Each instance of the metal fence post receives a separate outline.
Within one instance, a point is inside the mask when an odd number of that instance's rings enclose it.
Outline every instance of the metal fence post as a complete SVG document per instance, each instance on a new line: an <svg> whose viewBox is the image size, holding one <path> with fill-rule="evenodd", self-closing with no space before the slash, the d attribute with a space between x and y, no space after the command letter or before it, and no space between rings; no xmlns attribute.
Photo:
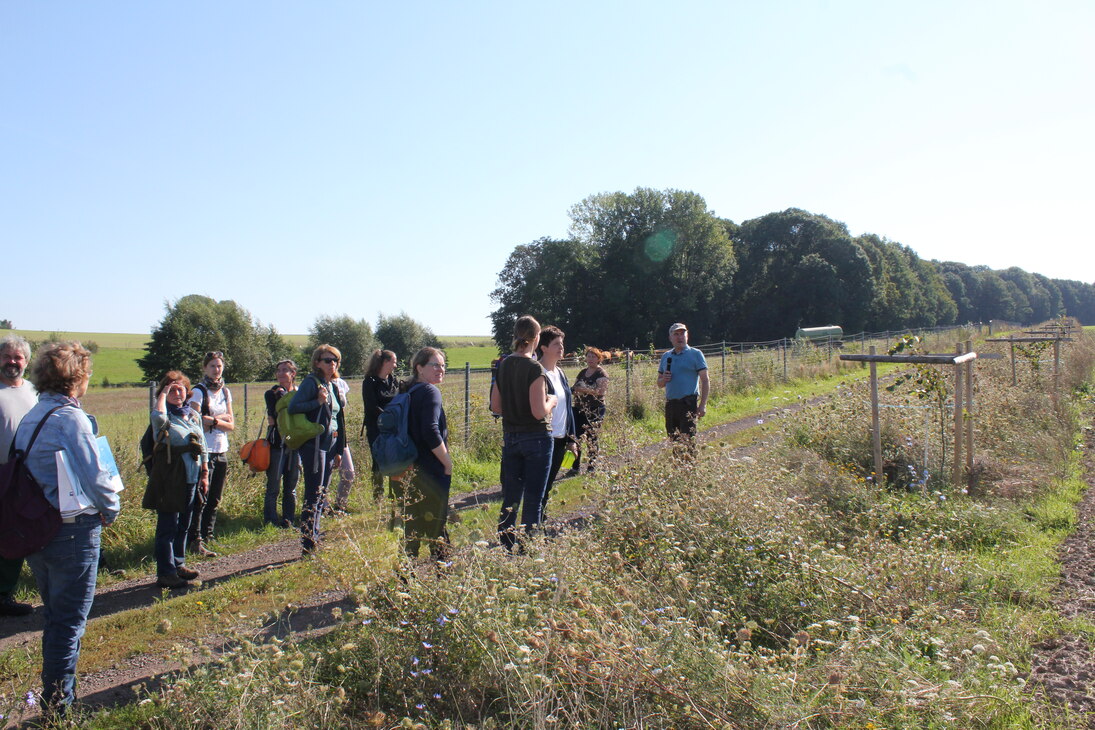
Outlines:
<svg viewBox="0 0 1095 730"><path fill-rule="evenodd" d="M470 417L470 362L466 361L464 371L465 378L464 399L464 445L467 446L470 439L471 422Z"/></svg>
<svg viewBox="0 0 1095 730"><path fill-rule="evenodd" d="M245 434L249 433L248 420L248 384L244 383L243 387L244 403L244 419L243 433Z"/></svg>
<svg viewBox="0 0 1095 730"><path fill-rule="evenodd" d="M149 412L153 409L155 405L155 392L157 384L155 380L150 380L148 385L149 389Z"/></svg>
<svg viewBox="0 0 1095 730"><path fill-rule="evenodd" d="M782 338L781 341L782 354L783 368L783 380L786 381L788 380L787 346L787 338Z"/></svg>

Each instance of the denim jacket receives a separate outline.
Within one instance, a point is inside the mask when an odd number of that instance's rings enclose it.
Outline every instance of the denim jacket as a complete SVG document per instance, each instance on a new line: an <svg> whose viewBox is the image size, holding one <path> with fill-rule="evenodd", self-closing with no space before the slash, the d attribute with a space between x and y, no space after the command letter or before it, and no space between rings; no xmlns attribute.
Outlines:
<svg viewBox="0 0 1095 730"><path fill-rule="evenodd" d="M68 406L59 409L49 417L34 443L25 463L50 502L59 507L57 470L55 453L63 449L87 497L97 509L107 524L112 523L120 512L120 498L110 487L111 474L101 465L94 427L91 420L84 411L76 407ZM39 401L23 419L16 433L15 444L17 449L24 451L35 428L49 410L57 406L73 402L65 396L48 392L40 395Z"/></svg>
<svg viewBox="0 0 1095 730"><path fill-rule="evenodd" d="M155 439L159 439L159 434L166 426L168 430L168 442L172 448L182 449L190 445L190 434L195 434L201 447L201 454L197 457L187 449L181 452L185 464L188 484L195 484L200 480L200 466L208 462L208 451L205 441L199 413L195 410L191 410L188 417L167 414L154 408L149 416Z"/></svg>

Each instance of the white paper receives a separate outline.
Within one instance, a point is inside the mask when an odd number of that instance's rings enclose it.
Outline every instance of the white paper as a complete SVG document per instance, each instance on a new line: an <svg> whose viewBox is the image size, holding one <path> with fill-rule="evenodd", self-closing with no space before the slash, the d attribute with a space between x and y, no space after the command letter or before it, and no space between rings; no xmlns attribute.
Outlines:
<svg viewBox="0 0 1095 730"><path fill-rule="evenodd" d="M106 436L100 436L96 439L99 450L100 462L111 474L111 479L109 485L114 492L117 493L124 490L124 486L121 480L118 468Z"/></svg>
<svg viewBox="0 0 1095 730"><path fill-rule="evenodd" d="M80 483L71 466L64 450L58 450L55 454L58 482L58 491L59 509L63 516L71 516L90 509L95 509L91 504L81 488Z"/></svg>

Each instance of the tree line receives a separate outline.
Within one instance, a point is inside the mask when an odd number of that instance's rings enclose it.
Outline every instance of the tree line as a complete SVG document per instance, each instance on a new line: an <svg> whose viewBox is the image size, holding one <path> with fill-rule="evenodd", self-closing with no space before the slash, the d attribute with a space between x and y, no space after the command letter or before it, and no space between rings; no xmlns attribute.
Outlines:
<svg viewBox="0 0 1095 730"><path fill-rule="evenodd" d="M736 224L713 213L700 195L688 191L639 188L632 193L617 192L592 195L571 208L569 238L543 238L515 247L498 276L498 287L490 294L497 307L491 315L494 340L507 344L515 319L526 312L565 330L568 343L641 348L664 344L664 329L672 320L687 322L693 342L769 340L792 336L798 327L837 324L849 332L894 330L1000 319L1031 324L1065 314L1095 322L1095 285L1050 278L1014 267L1002 271L955 262L922 259L909 247L874 234L851 236L845 224L795 207Z"/></svg>
<svg viewBox="0 0 1095 730"><path fill-rule="evenodd" d="M439 340L431 330L404 313L392 316L380 315L375 329L365 319L355 319L347 315L318 317L309 330L308 343L302 347L295 347L271 325L261 325L248 311L232 300L217 301L204 295L188 295L165 305L165 316L153 331L145 355L137 361L146 379L158 379L168 370L179 369L194 381L201 377L201 364L205 352L216 351L224 352L226 380L233 382L273 380L276 362L292 358L305 370L315 346L326 343L338 347L342 354L340 372L345 376L357 376L363 374L369 357L376 348L391 349L404 363L422 346L440 346Z"/></svg>

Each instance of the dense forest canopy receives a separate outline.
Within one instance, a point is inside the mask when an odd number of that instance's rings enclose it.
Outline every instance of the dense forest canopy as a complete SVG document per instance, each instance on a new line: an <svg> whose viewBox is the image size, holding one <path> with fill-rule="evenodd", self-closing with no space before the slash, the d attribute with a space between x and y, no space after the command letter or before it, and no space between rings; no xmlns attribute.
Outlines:
<svg viewBox="0 0 1095 730"><path fill-rule="evenodd" d="M1095 323L1095 286L1083 282L1052 279L1013 267L998 272L983 266L921 259L911 248L872 233L853 237L843 223L795 207L737 224L717 216L695 192L639 188L630 194L619 192L592 195L570 209L572 225L567 239L542 238L515 248L501 271L492 298L498 305L491 315L494 339L505 349L516 317L528 313L567 332L568 349L580 345L636 347L665 346L665 326L679 320L689 324L692 342L772 340L793 335L798 327L837 324L848 332L893 330L999 319L1031 324L1065 314Z"/></svg>

